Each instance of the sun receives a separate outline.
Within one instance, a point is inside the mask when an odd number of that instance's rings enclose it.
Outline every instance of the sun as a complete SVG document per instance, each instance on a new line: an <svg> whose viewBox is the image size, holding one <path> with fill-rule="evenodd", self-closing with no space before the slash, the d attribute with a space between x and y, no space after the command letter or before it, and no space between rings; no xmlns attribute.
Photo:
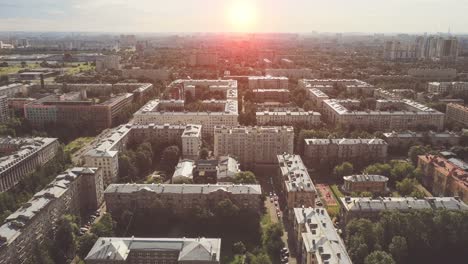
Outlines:
<svg viewBox="0 0 468 264"><path fill-rule="evenodd" d="M255 19L255 8L252 1L244 0L239 0L233 2L229 10L229 15L230 21L233 26L235 30L242 31L247 30L253 26Z"/></svg>

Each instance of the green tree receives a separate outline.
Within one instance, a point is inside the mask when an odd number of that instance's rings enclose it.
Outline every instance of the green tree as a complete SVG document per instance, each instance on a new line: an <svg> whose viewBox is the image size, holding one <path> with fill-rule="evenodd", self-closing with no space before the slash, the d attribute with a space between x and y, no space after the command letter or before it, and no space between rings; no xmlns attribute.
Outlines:
<svg viewBox="0 0 468 264"><path fill-rule="evenodd" d="M388 249L390 253L397 262L398 263L404 263L406 258L408 255L408 247L407 242L405 237L400 236L396 236L394 237L393 237L392 241L389 246Z"/></svg>
<svg viewBox="0 0 468 264"><path fill-rule="evenodd" d="M112 218L110 214L107 213L102 216L100 220L91 227L91 232L99 237L110 237L114 236L114 223Z"/></svg>
<svg viewBox="0 0 468 264"><path fill-rule="evenodd" d="M354 169L353 165L349 162L345 162L341 164L336 166L333 171L333 175L334 175L336 179L340 180L345 176L351 175L353 173Z"/></svg>
<svg viewBox="0 0 468 264"><path fill-rule="evenodd" d="M161 160L161 165L165 171L169 173L173 171L179 160L180 156L180 152L179 147L174 145L175 146L170 146L164 149Z"/></svg>
<svg viewBox="0 0 468 264"><path fill-rule="evenodd" d="M413 165L408 162L402 161L392 161L391 163L392 167L390 175L390 179L392 183L394 183L408 177L413 177L413 173L415 169Z"/></svg>
<svg viewBox="0 0 468 264"><path fill-rule="evenodd" d="M418 156L428 154L431 150L429 147L418 145L411 147L408 152L408 155L412 163L415 165L418 163Z"/></svg>
<svg viewBox="0 0 468 264"><path fill-rule="evenodd" d="M405 196L406 196L412 193L415 189L415 188L418 183L415 179L406 178L399 182L397 182L396 187L400 195Z"/></svg>
<svg viewBox="0 0 468 264"><path fill-rule="evenodd" d="M225 199L221 201L215 206L214 211L215 215L221 218L226 219L231 219L239 214L240 208L235 205L234 205L230 199Z"/></svg>
<svg viewBox="0 0 468 264"><path fill-rule="evenodd" d="M64 215L57 223L57 230L55 234L55 244L58 250L59 259L65 260L71 258L75 253L76 245L75 240L73 223L70 217Z"/></svg>
<svg viewBox="0 0 468 264"><path fill-rule="evenodd" d="M235 175L233 182L236 184L256 184L257 182L256 177L254 173L250 171L243 171L245 172L240 172Z"/></svg>
<svg viewBox="0 0 468 264"><path fill-rule="evenodd" d="M270 258L267 254L263 253L260 253L256 255L252 255L250 258L250 264L272 264L272 262Z"/></svg>
<svg viewBox="0 0 468 264"><path fill-rule="evenodd" d="M264 230L262 237L263 244L266 250L269 254L270 256L279 257L279 253L280 251L285 245L282 239L281 239L284 233L283 228L280 223L272 223L267 226Z"/></svg>
<svg viewBox="0 0 468 264"><path fill-rule="evenodd" d="M199 157L201 160L206 160L208 157L209 153L208 149L204 148L203 148L200 150Z"/></svg>
<svg viewBox="0 0 468 264"><path fill-rule="evenodd" d="M246 252L246 248L243 242L241 241L234 243L233 248L233 253L237 255L241 255L245 253Z"/></svg>
<svg viewBox="0 0 468 264"><path fill-rule="evenodd" d="M365 264L396 264L392 257L387 253L383 251L374 251L365 258L364 263Z"/></svg>
<svg viewBox="0 0 468 264"><path fill-rule="evenodd" d="M77 254L81 259L84 259L92 248L98 238L99 237L92 233L86 233L78 239Z"/></svg>

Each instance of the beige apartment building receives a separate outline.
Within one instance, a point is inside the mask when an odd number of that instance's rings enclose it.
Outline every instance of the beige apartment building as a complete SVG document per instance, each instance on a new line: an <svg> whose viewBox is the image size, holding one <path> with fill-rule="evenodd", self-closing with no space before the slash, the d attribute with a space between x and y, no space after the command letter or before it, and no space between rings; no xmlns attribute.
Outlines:
<svg viewBox="0 0 468 264"><path fill-rule="evenodd" d="M315 187L301 158L299 155L287 154L280 154L282 155L277 155L278 167L277 179L281 185L285 196L287 207L291 215L294 208L305 207L314 207L317 194Z"/></svg>
<svg viewBox="0 0 468 264"><path fill-rule="evenodd" d="M98 209L103 200L103 185L101 171L97 168L72 168L60 174L46 187L37 193L26 203L19 209L6 218L5 222L0 228L0 264L10 264L31 263L33 256L35 255L36 247L42 244L49 235L56 230L56 223L64 214L72 214L80 216Z"/></svg>
<svg viewBox="0 0 468 264"><path fill-rule="evenodd" d="M256 165L264 164L268 164L272 165L277 163L277 155L284 153L293 153L294 141L294 131L293 127L284 126L270 127L264 127L260 126L252 127L233 127L217 126L214 130L214 155L217 157L231 155L237 158L241 165L246 168L251 168Z"/></svg>
<svg viewBox="0 0 468 264"><path fill-rule="evenodd" d="M256 112L256 117L257 125L264 126L270 125L271 126L278 126L287 125L300 124L308 126L308 127L320 125L321 121L321 114L317 112L309 111L303 111L297 110L299 111L268 111Z"/></svg>
<svg viewBox="0 0 468 264"><path fill-rule="evenodd" d="M222 200L228 199L241 209L246 209L255 211L259 211L263 205L261 197L262 193L260 185L206 184L112 184L105 189L104 197L108 211L115 217L119 217L121 213L127 210L134 212L138 211L142 212L155 208L155 201L159 201L166 207L174 211L174 213L182 215L187 213L192 209L199 207L204 208L206 207L213 208Z"/></svg>
<svg viewBox="0 0 468 264"><path fill-rule="evenodd" d="M305 163L309 166L312 167L320 166L326 164L335 165L347 161L354 163L364 163L384 161L387 157L388 144L383 139L348 139L344 138L342 139L305 139L303 155Z"/></svg>
<svg viewBox="0 0 468 264"><path fill-rule="evenodd" d="M154 263L177 264L220 264L221 255L221 239L217 238L160 238L110 237L101 237L96 242L85 259L86 264L100 264L104 263L121 264L143 264Z"/></svg>
<svg viewBox="0 0 468 264"><path fill-rule="evenodd" d="M465 126L466 127L468 127L468 107L465 106L460 104L455 104L451 103L447 105L447 109L446 114L448 120L451 120L459 123Z"/></svg>
<svg viewBox="0 0 468 264"><path fill-rule="evenodd" d="M0 138L0 151L7 155L0 157L0 192L5 192L12 188L17 184L25 177L54 158L59 147L59 141L55 138Z"/></svg>
<svg viewBox="0 0 468 264"><path fill-rule="evenodd" d="M355 79L303 79L298 81L298 87L306 90L313 89L318 89L326 93L335 88L341 90L345 91L350 94L357 95L365 95L372 96L374 92L375 88L374 86L363 81Z"/></svg>

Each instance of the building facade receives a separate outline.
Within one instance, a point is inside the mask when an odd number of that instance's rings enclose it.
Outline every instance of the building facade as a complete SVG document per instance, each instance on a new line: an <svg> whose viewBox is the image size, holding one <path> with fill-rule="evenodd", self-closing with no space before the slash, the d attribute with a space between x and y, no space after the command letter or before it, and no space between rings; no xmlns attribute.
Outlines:
<svg viewBox="0 0 468 264"><path fill-rule="evenodd" d="M288 87L289 81L287 77L283 77L261 76L250 76L248 80L249 88L250 90L263 89L286 89L287 91Z"/></svg>
<svg viewBox="0 0 468 264"><path fill-rule="evenodd" d="M110 184L104 192L104 197L108 211L115 217L119 217L125 210L129 210L133 212L149 210L155 209L155 201L160 201L162 205L173 210L175 214L183 215L198 207L205 208L213 208L221 201L228 199L241 209L257 211L262 207L262 193L260 185L236 185L230 184L226 185L218 184L214 185L210 184L205 185L201 184Z"/></svg>
<svg viewBox="0 0 468 264"><path fill-rule="evenodd" d="M98 168L72 168L60 174L45 188L33 196L26 204L6 218L5 222L0 228L0 264L9 264L30 263L35 255L36 247L42 244L49 235L56 230L56 224L64 214L84 215L99 208L103 200L103 189L102 176Z"/></svg>
<svg viewBox="0 0 468 264"><path fill-rule="evenodd" d="M347 161L359 164L364 163L385 161L387 157L388 144L383 139L348 139L345 138L341 139L305 139L303 155L305 163L310 167L314 167L327 164L335 165Z"/></svg>
<svg viewBox="0 0 468 264"><path fill-rule="evenodd" d="M434 196L456 196L466 203L468 203L468 173L465 165L465 168L458 166L452 160L448 160L444 158L432 155L423 155L418 157L418 166L424 173L423 182L424 186L429 189Z"/></svg>
<svg viewBox="0 0 468 264"><path fill-rule="evenodd" d="M231 155L237 158L241 165L247 168L251 168L257 164L277 164L277 155L284 153L293 153L294 137L294 132L293 127L285 127L227 127L219 126L214 128L214 155L218 157L221 156Z"/></svg>
<svg viewBox="0 0 468 264"><path fill-rule="evenodd" d="M347 193L354 193L369 192L377 194L383 194L389 192L387 185L389 178L381 175L374 175L363 174L359 175L352 175L343 177L344 183L341 189Z"/></svg>
<svg viewBox="0 0 468 264"><path fill-rule="evenodd" d="M451 120L461 124L465 126L466 127L468 127L468 107L464 106L465 105L451 103L447 105L446 115L448 120Z"/></svg>
<svg viewBox="0 0 468 264"><path fill-rule="evenodd" d="M299 155L285 154L277 155L278 165L277 181L282 187L283 192L289 212L292 216L294 208L309 207L314 207L317 194L317 192L308 172Z"/></svg>
<svg viewBox="0 0 468 264"><path fill-rule="evenodd" d="M264 126L268 125L273 126L291 125L298 124L305 125L309 127L317 126L321 124L321 114L317 112L309 111L303 111L297 110L299 111L268 111L256 112L256 117L257 125Z"/></svg>
<svg viewBox="0 0 468 264"><path fill-rule="evenodd" d="M6 95L2 96L0 96L0 123L4 123L8 121L10 117L10 115L8 105L8 100Z"/></svg>
<svg viewBox="0 0 468 264"><path fill-rule="evenodd" d="M6 149L15 150L4 156L0 157L0 192L5 192L12 188L22 180L26 176L35 171L39 167L44 165L55 157L59 147L59 141L55 138L2 138L1 140L0 138L2 149Z"/></svg>

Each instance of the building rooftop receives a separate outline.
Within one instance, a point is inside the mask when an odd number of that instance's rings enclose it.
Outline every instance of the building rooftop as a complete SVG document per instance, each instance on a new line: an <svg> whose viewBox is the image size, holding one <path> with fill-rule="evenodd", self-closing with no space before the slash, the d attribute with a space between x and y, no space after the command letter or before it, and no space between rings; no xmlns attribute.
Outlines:
<svg viewBox="0 0 468 264"><path fill-rule="evenodd" d="M42 213L45 213L49 204L54 200L60 198L68 189L71 183L77 179L82 174L96 173L99 168L86 168L76 167L68 170L60 174L49 184L42 190L38 192L26 203L16 211L6 218L5 223L0 228L0 248L4 245L8 245L21 234L22 230L28 225L33 218Z"/></svg>
<svg viewBox="0 0 468 264"><path fill-rule="evenodd" d="M375 212L377 213L384 210L391 210L406 211L426 209L440 209L457 210L468 211L468 206L459 199L452 197L428 197L423 199L419 199L411 197L384 197L379 199L375 199L364 197L346 197L344 198L340 198L343 209L347 211L370 212Z"/></svg>
<svg viewBox="0 0 468 264"><path fill-rule="evenodd" d="M355 175L345 176L342 178L346 181L357 182L388 182L389 178L381 175L377 175L359 174L361 175Z"/></svg>
<svg viewBox="0 0 468 264"><path fill-rule="evenodd" d="M302 233L302 241L308 253L313 253L318 261L317 263L330 263L351 264L352 262L348 254L343 241L334 226L325 208L294 208L295 220L297 224L305 226L305 232Z"/></svg>
<svg viewBox="0 0 468 264"><path fill-rule="evenodd" d="M320 113L311 111L262 111L260 112L256 112L256 115L259 116L319 116L320 118L321 114Z"/></svg>
<svg viewBox="0 0 468 264"><path fill-rule="evenodd" d="M131 193L142 192L142 191L158 193L193 194L208 194L220 191L226 192L234 194L254 194L261 195L261 189L260 185L245 185L223 184L152 184L110 184L105 191L106 194L117 193Z"/></svg>
<svg viewBox="0 0 468 264"><path fill-rule="evenodd" d="M57 138L41 138L37 137L35 138L0 138L1 144L5 144L14 145L17 150L9 155L0 157L0 175L22 161L46 147L55 142L57 142Z"/></svg>
<svg viewBox="0 0 468 264"><path fill-rule="evenodd" d="M85 259L87 261L93 260L118 261L126 261L131 251L137 251L141 252L148 251L175 251L179 252L178 261L191 262L220 261L221 245L221 239L209 238L137 238L133 237L129 238L105 237L101 237L96 242Z"/></svg>
<svg viewBox="0 0 468 264"><path fill-rule="evenodd" d="M195 161L186 159L180 161L179 162L176 167L173 175L172 180L175 181L175 179L180 178L193 179L193 171L195 167Z"/></svg>
<svg viewBox="0 0 468 264"><path fill-rule="evenodd" d="M308 145L327 145L331 144L342 145L354 145L358 144L375 145L387 145L387 143L382 139L375 138L373 139L359 139L361 138L355 139L344 138L340 139L317 139L313 138L315 139L305 139L305 144Z"/></svg>
<svg viewBox="0 0 468 264"><path fill-rule="evenodd" d="M301 157L298 155L286 154L281 155L277 155L278 162L283 179L285 182L287 191L290 192L303 191L316 192L315 187L305 166L302 161Z"/></svg>

